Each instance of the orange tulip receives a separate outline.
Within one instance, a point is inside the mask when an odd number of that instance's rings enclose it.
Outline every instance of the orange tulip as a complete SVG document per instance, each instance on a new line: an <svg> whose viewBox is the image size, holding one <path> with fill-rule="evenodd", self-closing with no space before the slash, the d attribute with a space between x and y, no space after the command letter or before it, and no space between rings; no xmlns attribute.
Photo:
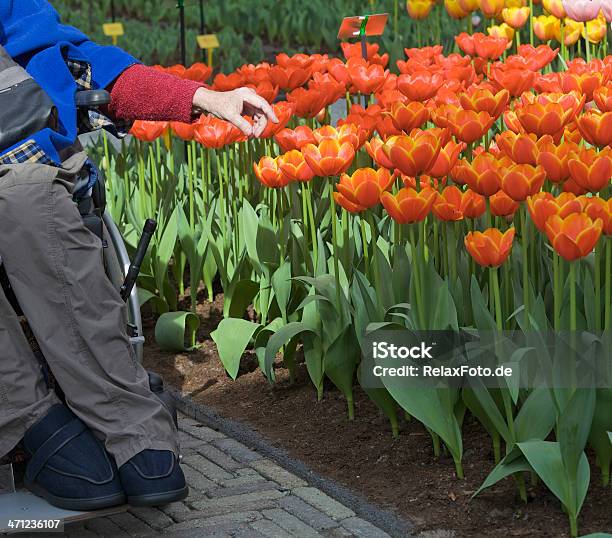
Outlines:
<svg viewBox="0 0 612 538"><path fill-rule="evenodd" d="M601 147L612 146L612 112L603 112L593 109L577 118L577 125L580 132L586 141L593 145Z"/></svg>
<svg viewBox="0 0 612 538"><path fill-rule="evenodd" d="M362 94L370 94L375 93L381 89L384 84L388 74L381 65L375 64L371 64L362 58L349 58L347 62L347 67L350 80L354 87Z"/></svg>
<svg viewBox="0 0 612 538"><path fill-rule="evenodd" d="M394 103L391 108L391 112L386 113L392 118L393 123L397 129L408 133L414 129L419 127L429 119L429 108L417 101L411 101L406 104L399 102Z"/></svg>
<svg viewBox="0 0 612 538"><path fill-rule="evenodd" d="M390 56L386 53L382 55L378 54L379 49L379 45L375 43L366 43L367 60L372 64L379 64L386 68ZM341 43L342 52L347 60L352 57L362 57L361 43L357 42L352 44L345 42Z"/></svg>
<svg viewBox="0 0 612 538"><path fill-rule="evenodd" d="M257 177L262 184L270 188L280 188L284 187L289 183L290 179L282 173L281 169L279 168L277 160L271 157L265 156L260 159L259 163L253 163L253 168Z"/></svg>
<svg viewBox="0 0 612 538"><path fill-rule="evenodd" d="M270 138L283 129L291 119L293 112L293 106L286 102L282 101L272 105L276 117L279 120L277 124L268 120L266 127L259 138L265 139Z"/></svg>
<svg viewBox="0 0 612 538"><path fill-rule="evenodd" d="M286 128L281 130L275 134L274 138L281 148L282 152L287 152L293 149L301 150L306 144L312 143L316 143L316 141L312 131L309 126L297 126L294 130Z"/></svg>
<svg viewBox="0 0 612 538"><path fill-rule="evenodd" d="M539 153L537 156L537 164L541 166L545 169L547 177L552 183L561 183L567 180L570 176L568 162L573 152L578 152L578 147L575 143L567 141L557 146L551 141L539 144Z"/></svg>
<svg viewBox="0 0 612 538"><path fill-rule="evenodd" d="M307 82L310 77L310 71L300 67L284 67L277 65L269 69L269 76L272 83L281 88L287 90L293 90L300 87Z"/></svg>
<svg viewBox="0 0 612 538"><path fill-rule="evenodd" d="M448 186L438 196L432 207L433 212L437 218L443 221L457 221L462 220L464 216L462 209L463 195L462 191L455 186Z"/></svg>
<svg viewBox="0 0 612 538"><path fill-rule="evenodd" d="M527 133L532 133L539 137L546 135L557 135L562 132L564 126L570 122L575 112L571 109L566 109L559 103L554 102L543 104L536 102L514 109L518 120Z"/></svg>
<svg viewBox="0 0 612 538"><path fill-rule="evenodd" d="M425 173L428 175L437 178L445 178L456 164L460 153L466 145L462 143L457 143L452 140L450 140L440 151L437 158Z"/></svg>
<svg viewBox="0 0 612 538"><path fill-rule="evenodd" d="M593 220L601 219L603 223L603 232L605 235L612 236L612 197L607 200L597 197L591 197L587 199L585 210L588 216Z"/></svg>
<svg viewBox="0 0 612 538"><path fill-rule="evenodd" d="M314 89L307 89L299 87L287 94L287 101L292 104L294 114L300 117L309 118L315 117L327 105L327 95L321 91Z"/></svg>
<svg viewBox="0 0 612 538"><path fill-rule="evenodd" d="M601 235L603 228L603 223L602 219L592 220L586 213L572 213L563 219L558 215L554 215L548 218L545 225L545 231L548 238L553 247L562 257L568 261L573 261L584 257L592 252Z"/></svg>
<svg viewBox="0 0 612 538"><path fill-rule="evenodd" d="M338 140L341 144L347 142L351 144L356 152L361 146L360 130L359 127L353 124L342 124L336 128L330 125L325 125L320 128L312 132L318 145L324 139L333 139Z"/></svg>
<svg viewBox="0 0 612 538"><path fill-rule="evenodd" d="M460 105L467 110L472 110L476 112L486 112L494 118L498 118L507 107L510 97L509 92L503 89L496 93L492 92L488 87L470 86L466 92L459 95Z"/></svg>
<svg viewBox="0 0 612 538"><path fill-rule="evenodd" d="M472 110L455 109L450 111L447 117L452 134L460 141L470 144L484 137L495 121L495 118L491 116L486 112L476 112Z"/></svg>
<svg viewBox="0 0 612 538"><path fill-rule="evenodd" d="M581 72L565 72L561 74L561 85L564 92L567 93L574 91L584 94L587 101L591 100L595 91L606 83L610 75L607 72L592 69Z"/></svg>
<svg viewBox="0 0 612 538"><path fill-rule="evenodd" d="M445 185L446 180L442 180L440 181L436 178L426 175L422 175L417 178L403 175L400 174L400 177L404 185L404 186L412 188L418 190L426 188L431 188L438 191L440 185Z"/></svg>
<svg viewBox="0 0 612 538"><path fill-rule="evenodd" d="M379 138L374 137L369 141L365 141L365 146L368 153L375 163L380 167L389 169L393 169L395 167L383 150L384 142Z"/></svg>
<svg viewBox="0 0 612 538"><path fill-rule="evenodd" d="M450 17L456 19L462 19L469 15L469 11L465 11L461 6L459 0L444 0L445 9Z"/></svg>
<svg viewBox="0 0 612 538"><path fill-rule="evenodd" d="M593 98L598 107L600 111L605 112L612 112L612 85L609 84L608 86L602 86L593 92Z"/></svg>
<svg viewBox="0 0 612 538"><path fill-rule="evenodd" d="M175 135L182 139L186 141L190 141L194 139L194 135L195 129L196 124L192 123L174 122L170 122L170 126Z"/></svg>
<svg viewBox="0 0 612 538"><path fill-rule="evenodd" d="M138 139L145 142L151 142L162 136L168 127L168 122L140 121L138 120L133 123L130 133L131 134Z"/></svg>
<svg viewBox="0 0 612 538"><path fill-rule="evenodd" d="M471 189L480 194L486 196L491 196L500 190L501 186L503 167L501 162L491 153L483 152L478 155L470 162L464 159L460 160L457 164L454 170L454 174L459 181L468 185Z"/></svg>
<svg viewBox="0 0 612 538"><path fill-rule="evenodd" d="M431 0L407 0L406 6L407 6L408 15L413 19L420 20L426 18L429 14L435 3Z"/></svg>
<svg viewBox="0 0 612 538"><path fill-rule="evenodd" d="M470 218L475 219L481 217L486 211L486 202L485 197L469 189L463 193L462 210L465 218Z"/></svg>
<svg viewBox="0 0 612 538"><path fill-rule="evenodd" d="M496 216L505 217L513 216L520 206L520 204L511 198L502 190L501 190L489 198L490 207L492 215Z"/></svg>
<svg viewBox="0 0 612 538"><path fill-rule="evenodd" d="M277 158L277 163L282 172L286 176L292 181L298 181L305 182L309 181L313 178L314 174L306 162L301 152L297 149L293 149Z"/></svg>
<svg viewBox="0 0 612 538"><path fill-rule="evenodd" d="M501 13L504 8L505 0L479 0L479 6L485 17L490 18L496 17L501 14Z"/></svg>
<svg viewBox="0 0 612 538"><path fill-rule="evenodd" d="M388 139L383 146L383 150L396 169L399 169L402 174L415 177L420 175L430 168L437 158L441 148L446 142L448 138L448 132L440 129L431 129L426 131L422 131L415 129L408 135L393 136Z"/></svg>
<svg viewBox="0 0 612 538"><path fill-rule="evenodd" d="M469 232L464 239L465 246L469 253L478 264L484 267L496 268L502 265L510 255L515 234L515 230L512 226L503 234L498 228L490 228L482 232Z"/></svg>
<svg viewBox="0 0 612 538"><path fill-rule="evenodd" d="M355 151L352 145L347 142L341 143L336 139L323 139L319 145L309 144L303 147L302 152L307 163L315 175L322 177L331 176L336 176L346 171L351 164L355 156Z"/></svg>
<svg viewBox="0 0 612 538"><path fill-rule="evenodd" d="M504 8L502 11L502 15L504 22L513 28L518 29L523 27L529 19L530 11L530 7L511 7L509 8Z"/></svg>
<svg viewBox="0 0 612 538"><path fill-rule="evenodd" d="M527 198L527 207L533 222L537 229L544 233L547 220L554 215L558 215L563 219L572 213L578 213L582 212L583 208L581 201L572 193L567 192L561 193L556 199L550 192L541 192Z"/></svg>
<svg viewBox="0 0 612 538"><path fill-rule="evenodd" d="M340 180L336 186L337 194L336 201L348 210L355 213L348 207L360 207L360 211L374 206L378 204L382 193L388 190L392 186L394 179L389 170L382 168L375 170L371 168L359 168L352 175L342 174ZM348 206L343 205L344 200L349 202Z"/></svg>
<svg viewBox="0 0 612 538"><path fill-rule="evenodd" d="M552 138L548 136L543 137L539 142L535 134L517 134L511 131L504 131L495 137L499 149L517 164L525 164L536 165L539 152L539 145L548 142L552 142Z"/></svg>
<svg viewBox="0 0 612 538"><path fill-rule="evenodd" d="M218 149L235 142L245 139L243 133L237 128L229 122L210 116L202 116L195 126L194 131L194 139L207 148Z"/></svg>
<svg viewBox="0 0 612 538"><path fill-rule="evenodd" d="M502 179L501 188L512 199L519 202L524 201L527 197L535 194L540 191L544 183L546 176L545 170L539 166L534 167L528 164L515 164L505 169L502 174Z"/></svg>
<svg viewBox="0 0 612 538"><path fill-rule="evenodd" d="M573 154L569 159L568 164L571 177L577 185L589 192L598 192L605 188L610 183L612 176L612 151L609 147L599 153L592 149L583 149L578 153Z"/></svg>
<svg viewBox="0 0 612 538"><path fill-rule="evenodd" d="M516 67L511 64L503 64L498 62L491 67L490 74L490 79L500 87L506 89L512 97L517 97L534 86L536 78L536 73L522 67Z"/></svg>
<svg viewBox="0 0 612 538"><path fill-rule="evenodd" d="M401 224L406 224L419 222L425 219L429 213L437 197L437 192L431 188L424 189L419 192L409 187L404 187L395 195L388 192L382 193L380 200L388 213L392 219Z"/></svg>
<svg viewBox="0 0 612 538"><path fill-rule="evenodd" d="M412 74L403 74L398 77L397 82L397 86L398 90L408 97L412 101L424 101L433 97L444 82L444 76L440 73L432 73L426 70L421 70Z"/></svg>
<svg viewBox="0 0 612 538"><path fill-rule="evenodd" d="M197 62L183 72L182 78L191 80L199 82L204 82L212 75L213 69L207 65L201 62Z"/></svg>

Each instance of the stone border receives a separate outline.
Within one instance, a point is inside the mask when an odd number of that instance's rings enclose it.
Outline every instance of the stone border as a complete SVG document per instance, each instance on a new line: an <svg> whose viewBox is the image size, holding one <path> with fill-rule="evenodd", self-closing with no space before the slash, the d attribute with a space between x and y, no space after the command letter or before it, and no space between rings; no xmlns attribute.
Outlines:
<svg viewBox="0 0 612 538"><path fill-rule="evenodd" d="M196 402L189 396L184 394L173 387L167 385L166 390L173 398L179 411L191 418L240 442L277 463L281 466L351 509L360 517L370 522L394 537L403 537L410 536L414 524L389 511L379 508L347 488L314 472L304 463L291 457L285 450L274 446L264 437L250 428L245 424L232 419L224 418L211 408Z"/></svg>

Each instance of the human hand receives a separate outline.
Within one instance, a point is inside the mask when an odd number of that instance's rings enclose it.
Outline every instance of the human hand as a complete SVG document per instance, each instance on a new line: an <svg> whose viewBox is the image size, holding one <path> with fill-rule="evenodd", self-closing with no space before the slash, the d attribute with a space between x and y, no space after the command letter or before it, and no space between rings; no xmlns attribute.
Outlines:
<svg viewBox="0 0 612 538"><path fill-rule="evenodd" d="M241 130L245 135L259 137L265 129L269 120L278 124L278 119L269 103L251 88L243 87L231 91L219 92L200 87L194 95L193 106L194 113L208 113L231 123ZM250 116L254 119L253 125L243 118L243 114Z"/></svg>

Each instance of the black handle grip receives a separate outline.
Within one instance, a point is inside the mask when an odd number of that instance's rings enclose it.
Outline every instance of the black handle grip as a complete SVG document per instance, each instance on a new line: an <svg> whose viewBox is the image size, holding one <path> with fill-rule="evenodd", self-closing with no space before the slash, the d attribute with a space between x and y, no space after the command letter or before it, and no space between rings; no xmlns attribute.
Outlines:
<svg viewBox="0 0 612 538"><path fill-rule="evenodd" d="M128 299L139 275L141 266L154 233L156 229L157 225L156 221L152 219L147 219L132 262L129 268L123 284L120 290L121 297L125 302Z"/></svg>

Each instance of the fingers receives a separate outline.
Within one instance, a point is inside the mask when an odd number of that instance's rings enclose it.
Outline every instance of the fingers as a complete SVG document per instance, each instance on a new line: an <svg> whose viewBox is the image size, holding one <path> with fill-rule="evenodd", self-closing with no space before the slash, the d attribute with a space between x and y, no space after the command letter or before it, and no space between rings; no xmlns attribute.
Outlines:
<svg viewBox="0 0 612 538"><path fill-rule="evenodd" d="M243 132L247 136L252 136L254 133L254 127L244 118L238 114L233 114L227 116L226 120L233 124Z"/></svg>
<svg viewBox="0 0 612 538"><path fill-rule="evenodd" d="M279 121L276 116L273 109L269 103L262 97L257 94L250 88L245 88L252 91L244 91L244 102L262 111L268 119L275 123Z"/></svg>
<svg viewBox="0 0 612 538"><path fill-rule="evenodd" d="M256 114L254 118L253 135L256 137L260 137L264 131L267 125L268 121L267 117L262 114Z"/></svg>

